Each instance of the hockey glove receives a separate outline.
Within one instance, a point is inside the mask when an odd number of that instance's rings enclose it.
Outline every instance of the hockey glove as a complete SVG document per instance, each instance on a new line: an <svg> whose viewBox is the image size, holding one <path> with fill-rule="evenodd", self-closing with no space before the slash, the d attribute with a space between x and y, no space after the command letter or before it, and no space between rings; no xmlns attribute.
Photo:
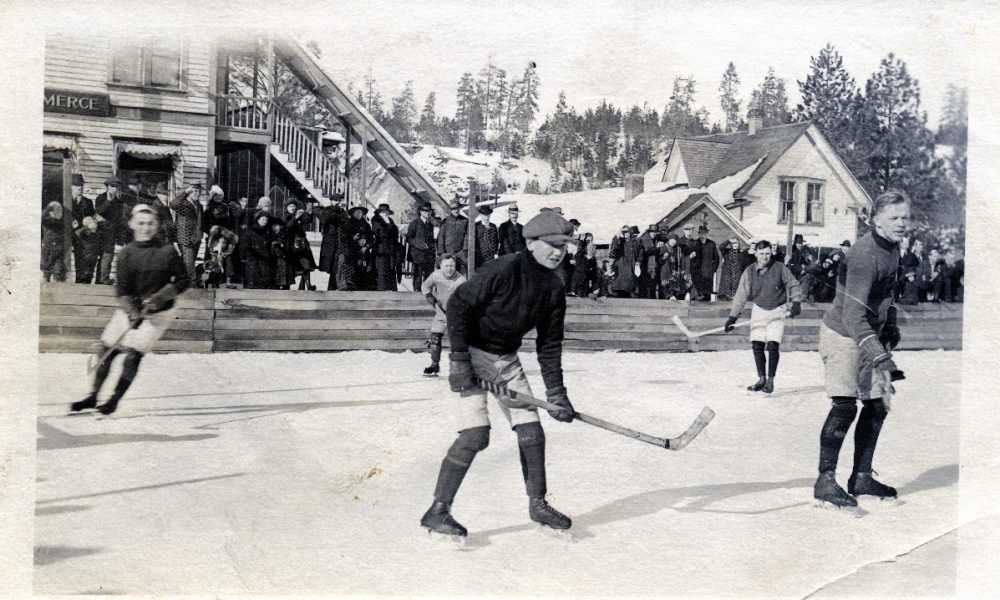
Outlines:
<svg viewBox="0 0 1000 600"><path fill-rule="evenodd" d="M129 321L130 328L135 329L142 323L143 319L139 303L131 297L127 296L120 296L118 299L121 307L126 314Z"/></svg>
<svg viewBox="0 0 1000 600"><path fill-rule="evenodd" d="M891 373L899 370L892 359L890 351L872 334L862 340L859 346L861 350L862 357L862 361L871 365L871 367L884 370Z"/></svg>
<svg viewBox="0 0 1000 600"><path fill-rule="evenodd" d="M143 311L148 314L158 312L164 308L170 302L176 298L178 294L177 288L172 283L168 283L147 298L143 300Z"/></svg>
<svg viewBox="0 0 1000 600"><path fill-rule="evenodd" d="M426 294L425 297L428 303L431 307L436 307L437 303L436 299L435 298L432 294Z"/></svg>
<svg viewBox="0 0 1000 600"><path fill-rule="evenodd" d="M735 328L734 326L737 321L737 316L731 316L726 319L725 325L725 333L731 332Z"/></svg>
<svg viewBox="0 0 1000 600"><path fill-rule="evenodd" d="M469 352L451 352L449 355L450 364L449 383L451 391L456 392L463 392L470 389L475 388L470 356Z"/></svg>
<svg viewBox="0 0 1000 600"><path fill-rule="evenodd" d="M552 418L562 422L570 422L574 419L575 411L567 395L566 387L558 387L547 391L547 398L548 402L559 406L562 410L550 410L549 413Z"/></svg>
<svg viewBox="0 0 1000 600"><path fill-rule="evenodd" d="M890 350L894 350L901 341L901 336L900 331L897 325L896 313L897 311L895 306L889 306L887 313L887 317L879 336L879 341Z"/></svg>
<svg viewBox="0 0 1000 600"><path fill-rule="evenodd" d="M791 308L790 312L789 314L790 318L795 318L801 314L801 302L793 302Z"/></svg>

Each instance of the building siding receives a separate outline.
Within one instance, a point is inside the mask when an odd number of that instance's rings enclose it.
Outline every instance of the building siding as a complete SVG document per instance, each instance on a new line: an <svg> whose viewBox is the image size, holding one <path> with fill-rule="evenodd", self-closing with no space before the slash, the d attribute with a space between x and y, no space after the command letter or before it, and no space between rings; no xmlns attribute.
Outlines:
<svg viewBox="0 0 1000 600"><path fill-rule="evenodd" d="M849 191L820 155L816 148L804 134L795 142L749 192L748 197L753 203L744 208L742 223L758 238L784 244L787 236L787 224L779 224L780 182L783 177L803 177L823 180L823 225L794 224L794 233L801 233L810 245L829 247L837 245L844 239L854 240L856 236L856 212L847 209L855 204ZM800 211L804 205L806 191L804 182L797 182L795 193L797 202L795 210ZM739 216L739 209L734 209L734 215Z"/></svg>

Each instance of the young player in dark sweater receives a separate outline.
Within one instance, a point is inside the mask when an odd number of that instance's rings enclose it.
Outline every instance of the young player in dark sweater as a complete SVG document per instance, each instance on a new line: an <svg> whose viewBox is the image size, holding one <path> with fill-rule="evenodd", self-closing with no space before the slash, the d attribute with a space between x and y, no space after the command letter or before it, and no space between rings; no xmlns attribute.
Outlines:
<svg viewBox="0 0 1000 600"><path fill-rule="evenodd" d="M450 507L469 467L477 453L488 446L490 429L485 392L476 386L476 378L530 395L531 391L517 354L524 335L533 328L537 330L536 351L549 402L561 406L562 410L549 412L554 419L571 422L575 414L564 385L561 363L564 318L566 306L564 285L558 273L573 227L555 212L544 212L530 220L522 230L528 246L525 250L485 263L472 279L455 289L447 305L449 335L451 344L449 383L452 391L462 394L456 410L458 435L442 463L431 507L421 519L421 525L431 531L463 538L468 531L451 516ZM558 530L569 529L572 521L546 503L545 438L536 409L502 397L501 409L517 435L522 469L529 501L529 516L533 521Z"/></svg>
<svg viewBox="0 0 1000 600"><path fill-rule="evenodd" d="M875 480L872 475L872 459L893 390L892 381L904 378L893 361L891 351L899 344L900 336L892 303L900 258L899 243L906 233L910 215L909 199L900 192L890 191L878 196L872 207L874 230L860 239L851 249L839 274L834 302L825 315L820 331L819 352L824 364L826 394L831 398L832 406L821 431L820 444L819 476L814 487L814 498L841 507L857 506L855 496L870 495L882 498L896 498L896 490ZM853 467L846 492L836 483L836 470L840 449L847 432L858 412L857 399L863 403L855 430Z"/></svg>
<svg viewBox="0 0 1000 600"><path fill-rule="evenodd" d="M133 208L129 224L134 234L134 241L125 246L119 253L117 270L116 289L119 305L100 338L103 345L98 355L103 359L97 368L91 392L86 398L71 405L72 412L95 408L105 415L115 412L119 401L134 380L142 357L151 350L153 345L168 329L175 315L174 299L191 285L185 265L173 245L161 243L156 237L159 227L157 212L146 204L140 204ZM113 359L124 352L125 356L122 371L113 393L106 403L97 408L98 394L109 373Z"/></svg>

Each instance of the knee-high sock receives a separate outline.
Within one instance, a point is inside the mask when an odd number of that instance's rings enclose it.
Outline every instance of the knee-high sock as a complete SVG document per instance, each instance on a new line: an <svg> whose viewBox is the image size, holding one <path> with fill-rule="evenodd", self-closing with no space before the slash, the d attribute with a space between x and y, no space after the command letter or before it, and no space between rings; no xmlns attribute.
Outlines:
<svg viewBox="0 0 1000 600"><path fill-rule="evenodd" d="M766 345L768 360L767 376L771 379L775 377L780 355L779 343L774 341L768 341Z"/></svg>
<svg viewBox="0 0 1000 600"><path fill-rule="evenodd" d="M433 364L438 365L440 360L442 351L442 343L443 333L431 333L431 336L428 341L428 346L431 359Z"/></svg>
<svg viewBox="0 0 1000 600"><path fill-rule="evenodd" d="M761 341L753 341L751 344L757 371L758 377L765 377L766 367L766 360L764 351L765 349L765 343Z"/></svg>
<svg viewBox="0 0 1000 600"><path fill-rule="evenodd" d="M116 385L113 398L117 400L123 396L132 383L137 373L143 354L134 350L129 350L126 354L121 375Z"/></svg>
<svg viewBox="0 0 1000 600"><path fill-rule="evenodd" d="M863 407L860 413L855 432L854 472L870 472L872 468L872 461L882 425L888 412L881 398L863 401Z"/></svg>
<svg viewBox="0 0 1000 600"><path fill-rule="evenodd" d="M476 454L488 446L490 427L485 426L461 430L458 437L449 449L442 463L434 494L435 501L451 504Z"/></svg>
<svg viewBox="0 0 1000 600"><path fill-rule="evenodd" d="M121 351L117 349L113 349L98 367L96 371L92 390L92 394L96 396L99 392L110 371L111 365L115 358ZM99 352L99 357L110 349L106 346L102 346Z"/></svg>
<svg viewBox="0 0 1000 600"><path fill-rule="evenodd" d="M831 408L821 431L820 446L819 472L836 471L837 464L840 450L847 432L851 425L857 413L856 399L852 397L833 397Z"/></svg>
<svg viewBox="0 0 1000 600"><path fill-rule="evenodd" d="M527 495L532 498L544 498L547 492L547 486L545 466L545 439L544 432L539 422L530 422L513 427L517 434L520 459Z"/></svg>

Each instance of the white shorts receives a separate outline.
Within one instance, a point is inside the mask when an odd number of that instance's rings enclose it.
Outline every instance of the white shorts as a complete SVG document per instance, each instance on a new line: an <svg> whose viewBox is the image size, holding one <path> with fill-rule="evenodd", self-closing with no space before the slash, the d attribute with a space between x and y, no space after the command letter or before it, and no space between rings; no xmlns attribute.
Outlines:
<svg viewBox="0 0 1000 600"><path fill-rule="evenodd" d="M167 310L145 316L138 328L131 329L128 317L125 311L119 308L115 312L102 333L101 340L106 347L132 348L144 354L151 352L153 346L163 335L169 327L173 320L177 309L176 305Z"/></svg>
<svg viewBox="0 0 1000 600"><path fill-rule="evenodd" d="M852 338L841 335L822 324L819 337L819 353L824 365L825 385L827 397L853 397L863 400L886 397L887 393L891 393L887 388L885 379L871 369L864 369L861 364L861 350Z"/></svg>
<svg viewBox="0 0 1000 600"><path fill-rule="evenodd" d="M513 391L532 395L530 388L517 354L500 355L489 353L471 346L469 349L473 373L483 380L502 385ZM456 399L457 431L483 426L491 426L487 409L487 391L478 389L465 392ZM540 421L535 407L524 408L509 408L502 400L499 404L502 411L512 428L521 424Z"/></svg>
<svg viewBox="0 0 1000 600"><path fill-rule="evenodd" d="M750 340L754 341L767 342L772 341L777 343L781 343L785 324L785 316L786 310L785 305L781 305L776 308L771 310L766 310L753 303L750 318Z"/></svg>

